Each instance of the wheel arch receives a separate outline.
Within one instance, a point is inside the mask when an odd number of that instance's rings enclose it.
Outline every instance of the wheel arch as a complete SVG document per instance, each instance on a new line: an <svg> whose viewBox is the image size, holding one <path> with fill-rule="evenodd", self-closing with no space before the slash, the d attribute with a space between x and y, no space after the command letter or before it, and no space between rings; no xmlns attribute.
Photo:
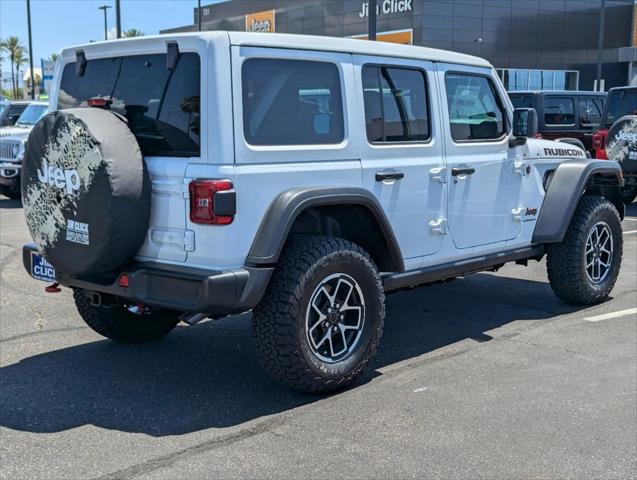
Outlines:
<svg viewBox="0 0 637 480"><path fill-rule="evenodd" d="M622 169L617 162L606 160L577 159L565 161L558 166L548 186L533 234L532 242L538 244L562 242L576 208L583 195L590 194L601 194L601 186L623 185ZM622 219L624 214L624 206L610 199L617 209Z"/></svg>
<svg viewBox="0 0 637 480"><path fill-rule="evenodd" d="M371 192L361 188L321 187L317 188L296 188L285 191L278 195L269 207L262 220L245 262L256 265L269 265L277 262L288 238L292 234L329 235L341 237L356 243L367 250L381 271L400 272L404 271L404 264L401 251L390 224L381 206Z"/></svg>

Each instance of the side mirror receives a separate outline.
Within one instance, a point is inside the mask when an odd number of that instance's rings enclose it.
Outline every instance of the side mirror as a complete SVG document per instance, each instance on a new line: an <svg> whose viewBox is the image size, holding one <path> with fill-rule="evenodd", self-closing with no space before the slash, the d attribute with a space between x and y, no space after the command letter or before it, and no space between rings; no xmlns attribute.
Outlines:
<svg viewBox="0 0 637 480"><path fill-rule="evenodd" d="M530 138L534 137L538 130L538 119L536 110L533 108L516 108L513 113L513 137L523 137Z"/></svg>

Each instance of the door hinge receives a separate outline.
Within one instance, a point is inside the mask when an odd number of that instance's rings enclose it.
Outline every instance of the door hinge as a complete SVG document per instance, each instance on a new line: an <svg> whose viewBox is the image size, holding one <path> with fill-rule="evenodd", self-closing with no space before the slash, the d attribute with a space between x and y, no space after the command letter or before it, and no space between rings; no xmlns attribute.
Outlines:
<svg viewBox="0 0 637 480"><path fill-rule="evenodd" d="M527 162L515 162L514 166L515 170L514 170L516 174L523 176L527 176L530 175L531 171L531 167L529 163Z"/></svg>
<svg viewBox="0 0 637 480"><path fill-rule="evenodd" d="M441 218L443 219L433 220L429 222L429 223L432 233L437 233L441 235L446 235L447 233L447 219Z"/></svg>
<svg viewBox="0 0 637 480"><path fill-rule="evenodd" d="M432 168L429 170L430 180L434 181L445 184L447 180L447 171L446 167L434 167L436 168Z"/></svg>
<svg viewBox="0 0 637 480"><path fill-rule="evenodd" d="M179 247L185 251L190 252L195 250L195 235L194 231L177 229L163 228L153 228L151 231L151 240L157 244L172 245Z"/></svg>

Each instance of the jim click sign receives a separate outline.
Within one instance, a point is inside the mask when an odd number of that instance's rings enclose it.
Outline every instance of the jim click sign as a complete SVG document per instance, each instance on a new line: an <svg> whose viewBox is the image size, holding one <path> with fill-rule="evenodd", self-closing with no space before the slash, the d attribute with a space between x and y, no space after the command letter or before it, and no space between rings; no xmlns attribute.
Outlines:
<svg viewBox="0 0 637 480"><path fill-rule="evenodd" d="M390 14L408 12L412 12L412 0L385 0L381 2L377 1L377 15L384 14ZM369 3L365 2L361 6L361 10L358 15L361 19L369 16Z"/></svg>
<svg viewBox="0 0 637 480"><path fill-rule="evenodd" d="M246 31L251 32L275 32L275 10L266 10L268 11L256 12L246 15L245 20L246 25L245 26Z"/></svg>

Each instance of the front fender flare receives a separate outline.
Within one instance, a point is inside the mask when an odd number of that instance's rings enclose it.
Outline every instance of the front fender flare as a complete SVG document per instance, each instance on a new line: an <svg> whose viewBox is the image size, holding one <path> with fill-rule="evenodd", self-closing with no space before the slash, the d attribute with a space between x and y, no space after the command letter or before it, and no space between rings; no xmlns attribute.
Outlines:
<svg viewBox="0 0 637 480"><path fill-rule="evenodd" d="M618 185L623 184L623 180L621 167L617 162L606 160L577 159L563 162L557 168L544 199L533 234L532 242L537 244L562 242L576 208L590 181L594 175L600 174L616 181Z"/></svg>
<svg viewBox="0 0 637 480"><path fill-rule="evenodd" d="M387 253L398 267L398 271L404 271L404 264L401 251L390 224L381 206L375 196L370 192L362 188L346 187L319 187L315 188L295 188L282 192L272 203L264 215L245 263L257 265L272 264L278 261L282 250L294 222L303 211L309 208L325 206L348 205L355 205L362 206L369 210L379 226L387 245Z"/></svg>

